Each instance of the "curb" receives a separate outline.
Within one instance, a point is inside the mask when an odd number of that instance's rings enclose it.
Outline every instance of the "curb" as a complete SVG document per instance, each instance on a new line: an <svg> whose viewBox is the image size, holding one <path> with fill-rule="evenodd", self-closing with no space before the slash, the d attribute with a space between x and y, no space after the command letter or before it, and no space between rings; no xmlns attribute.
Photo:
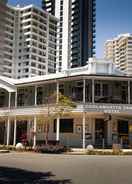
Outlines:
<svg viewBox="0 0 132 184"><path fill-rule="evenodd" d="M0 150L0 153L9 153L11 151L7 150Z"/></svg>

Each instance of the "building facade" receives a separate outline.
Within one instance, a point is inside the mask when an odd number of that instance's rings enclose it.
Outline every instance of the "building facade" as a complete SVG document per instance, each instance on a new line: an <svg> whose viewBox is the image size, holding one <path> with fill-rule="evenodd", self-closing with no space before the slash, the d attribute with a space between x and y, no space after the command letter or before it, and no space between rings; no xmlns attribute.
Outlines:
<svg viewBox="0 0 132 184"><path fill-rule="evenodd" d="M55 0L45 0L43 1L42 2L42 8L50 13L50 14L55 15Z"/></svg>
<svg viewBox="0 0 132 184"><path fill-rule="evenodd" d="M60 92L66 96L70 97L77 105L70 114L65 113L61 119L51 121L49 125L48 136L49 141L58 141L62 144L73 147L81 147L85 148L88 144L92 144L96 147L110 147L114 143L121 143L123 147L127 148L132 146L132 78L125 75L117 69L115 67L112 62L90 59L87 66L69 70L57 74L53 74L25 79L8 79L5 77L0 77L0 144L4 144L8 145L11 144L16 145L16 143L21 142L21 136L26 135L28 141L35 147L37 144L44 143L45 125L48 109L50 104L47 104L47 99L49 95L54 93L58 96ZM54 104L52 103L52 108L54 108Z"/></svg>
<svg viewBox="0 0 132 184"><path fill-rule="evenodd" d="M55 73L56 63L57 31L57 25L58 19L39 8L33 5L22 7L18 6L14 7L7 5L6 10L7 8L5 19L6 19L5 23L4 50L4 70L3 75L7 77L14 78L23 78L32 77L38 75L44 75L50 73Z"/></svg>
<svg viewBox="0 0 132 184"><path fill-rule="evenodd" d="M1 76L4 71L4 46L3 48L4 42L5 42L3 38L4 38L5 34L4 31L5 33L5 16L6 12L5 14L6 10L7 12L6 1L2 0L4 1L0 1L0 74Z"/></svg>
<svg viewBox="0 0 132 184"><path fill-rule="evenodd" d="M110 59L113 60L113 61L119 69L125 72L129 75L132 75L132 35L130 34L124 34L120 35L112 40L107 40L105 44L105 57L106 59Z"/></svg>
<svg viewBox="0 0 132 184"><path fill-rule="evenodd" d="M93 57L95 53L95 32L96 2L95 0L47 0L49 1L43 0L42 3L42 7L51 13L53 13L60 21L59 20L58 31L58 40L57 71L64 70L70 68L78 67L83 66L87 64L88 58Z"/></svg>

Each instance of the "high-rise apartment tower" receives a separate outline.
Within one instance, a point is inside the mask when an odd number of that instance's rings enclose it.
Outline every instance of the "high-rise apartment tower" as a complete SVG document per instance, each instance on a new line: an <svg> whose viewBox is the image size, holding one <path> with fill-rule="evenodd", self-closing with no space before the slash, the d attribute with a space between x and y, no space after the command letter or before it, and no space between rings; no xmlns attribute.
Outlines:
<svg viewBox="0 0 132 184"><path fill-rule="evenodd" d="M5 40L4 41L5 33L5 24L6 20L5 16L6 18L7 7L6 5L7 1L5 0L0 0L0 75L2 75L4 71L4 50L5 50L4 46Z"/></svg>
<svg viewBox="0 0 132 184"><path fill-rule="evenodd" d="M126 33L128 34L123 34L119 35L115 38L111 40L107 40L105 43L105 57L106 59L110 59L115 63L118 68L126 73L126 74L131 75L132 75L132 34Z"/></svg>
<svg viewBox="0 0 132 184"><path fill-rule="evenodd" d="M66 69L73 67L77 67L86 65L87 62L89 57L93 57L95 53L95 38L96 6L96 0L42 0L42 7L58 18L59 18L58 33L58 46L57 65L57 69L58 71Z"/></svg>
<svg viewBox="0 0 132 184"><path fill-rule="evenodd" d="M42 1L42 7L45 11L46 10L53 15L55 15L55 0L46 0Z"/></svg>
<svg viewBox="0 0 132 184"><path fill-rule="evenodd" d="M3 66L3 70L2 75L13 78L19 78L32 77L38 75L43 75L51 73L55 73L56 69L56 58L57 36L57 25L58 19L40 8L33 5L30 5L22 7L19 6L15 7L7 5L6 7L6 11L0 12L0 14L6 15L2 19L4 22L4 29L0 30L3 40L1 39L4 44L2 44L2 48L0 48L0 54L3 54L3 59L0 63L4 63Z"/></svg>

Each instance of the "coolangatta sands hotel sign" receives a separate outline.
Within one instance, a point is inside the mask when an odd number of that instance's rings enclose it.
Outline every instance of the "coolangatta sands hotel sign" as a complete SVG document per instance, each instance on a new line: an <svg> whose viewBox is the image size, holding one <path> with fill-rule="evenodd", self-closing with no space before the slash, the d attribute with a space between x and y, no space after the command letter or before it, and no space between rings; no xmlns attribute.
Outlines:
<svg viewBox="0 0 132 184"><path fill-rule="evenodd" d="M111 113L109 114L114 113L130 113L131 115L132 111L132 105L127 105L123 104L125 105L120 104L122 105L113 104L115 105L111 104L86 104L84 107L85 111L88 112L98 112Z"/></svg>
<svg viewBox="0 0 132 184"><path fill-rule="evenodd" d="M90 59L88 65L81 68L72 69L55 74L46 75L23 79L11 79L4 77L0 77L0 144L13 145L21 141L22 136L25 135L34 148L36 145L44 142L46 116L50 104L53 108L56 104L56 102L52 103L52 106L47 100L50 94L56 94L56 100L59 93L70 98L74 102L76 103L76 107L69 113L65 113L58 119L52 119L49 124L48 131L48 137L49 141L58 141L62 144L73 147L81 147L85 148L88 144L92 144L96 147L102 147L102 142L105 147L111 147L113 143L120 143L121 141L123 147L128 148L132 147L132 78L117 70L113 64L109 61Z"/></svg>

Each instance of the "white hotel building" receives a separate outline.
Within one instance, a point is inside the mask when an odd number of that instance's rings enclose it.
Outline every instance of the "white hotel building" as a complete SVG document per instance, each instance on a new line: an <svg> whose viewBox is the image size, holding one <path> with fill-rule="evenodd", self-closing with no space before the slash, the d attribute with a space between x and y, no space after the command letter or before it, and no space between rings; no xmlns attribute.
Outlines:
<svg viewBox="0 0 132 184"><path fill-rule="evenodd" d="M21 138L23 134L26 134L28 141L33 143L33 146L44 142L45 127L45 123L47 112L47 105L46 100L49 95L55 92L58 96L59 92L69 97L76 102L77 106L70 115L65 114L59 121L51 121L49 127L49 141L53 142L56 140L65 145L75 147L84 147L88 144L92 144L96 147L100 147L104 146L109 147L114 143L122 143L123 147L132 147L132 78L127 76L118 70L111 61L109 61L90 59L89 64L83 67L64 71L60 73L40 76L24 79L12 79L4 77L0 77L0 144L12 145L16 145L16 143L21 142Z"/></svg>
<svg viewBox="0 0 132 184"><path fill-rule="evenodd" d="M56 52L57 40L56 42L57 36L57 25L58 19L39 8L33 5L26 6L22 7L19 6L15 7L7 5L5 7L5 19L4 23L5 27L4 38L3 65L4 71L3 75L7 77L14 78L23 78L32 77L38 75L44 75L50 73L55 73L56 63Z"/></svg>

